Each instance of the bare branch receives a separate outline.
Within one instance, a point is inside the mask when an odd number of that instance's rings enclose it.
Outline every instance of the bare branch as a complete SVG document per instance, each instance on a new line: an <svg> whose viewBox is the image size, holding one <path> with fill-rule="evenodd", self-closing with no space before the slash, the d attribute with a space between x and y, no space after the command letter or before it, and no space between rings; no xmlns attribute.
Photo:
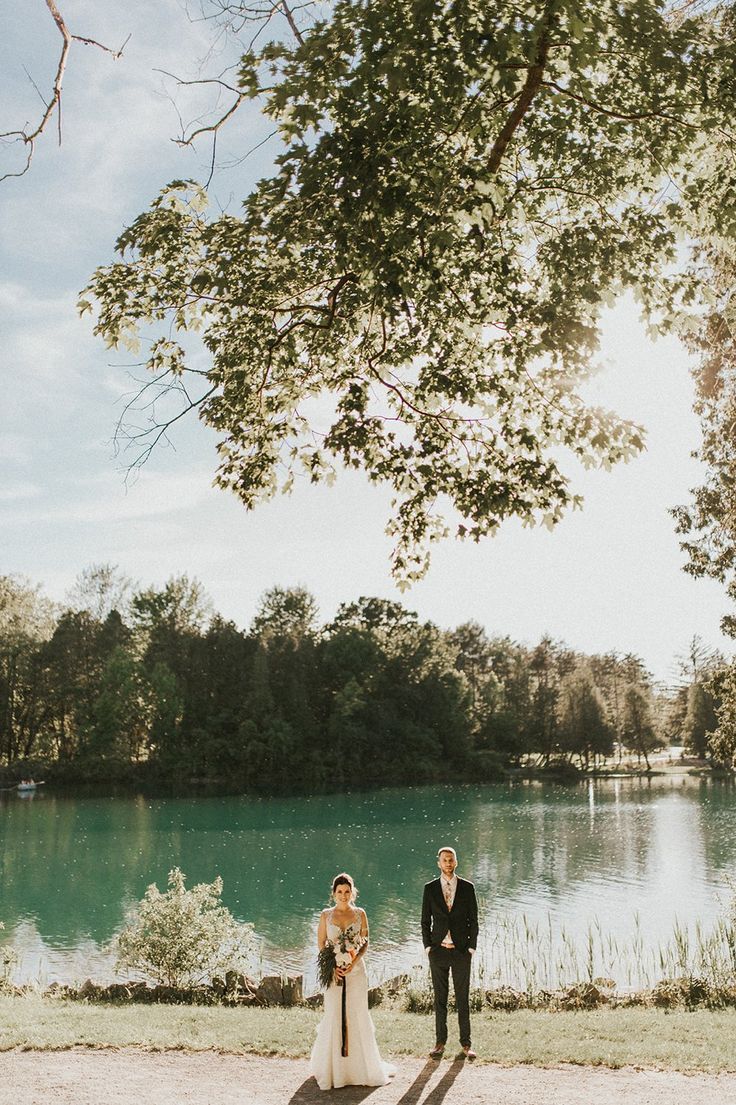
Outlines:
<svg viewBox="0 0 736 1105"><path fill-rule="evenodd" d="M314 6L314 0L232 0L199 0L194 6L200 8L200 18L188 16L193 22L212 21L221 26L220 37L233 38L244 45L246 54L251 51L255 43L276 17L283 16L299 45L303 45L305 40L296 18ZM193 146L197 139L210 134L212 143L207 188L218 166L217 159L218 133L250 96L237 87L219 78L206 78L185 80L163 70L158 70L174 80L181 87L200 85L216 85L232 94L234 98L229 107L211 123L202 123L203 115L189 123L187 129L181 120L181 135L173 140L180 146ZM238 165L275 134L277 129L241 157L222 164L228 169ZM256 28L246 45L241 37L248 25ZM212 115L217 112L218 107L216 103Z"/></svg>
<svg viewBox="0 0 736 1105"><path fill-rule="evenodd" d="M249 96L220 78L203 78L186 80L162 69L154 70L173 80L181 87L214 85L234 95L235 99L226 111L212 123L201 125L187 133L184 124L178 111L181 127L181 136L171 140L181 147L194 146L195 140L205 134L212 135L212 144L209 175L205 183L207 189L214 175L216 164L217 142L218 133L224 125L237 111L241 105ZM278 131L274 131L266 138L254 146L241 160L244 159ZM172 103L177 106L172 98Z"/></svg>
<svg viewBox="0 0 736 1105"><path fill-rule="evenodd" d="M270 132L262 139L250 148L241 156L222 163L223 167L229 169L233 168L243 163L250 156L279 133L277 128Z"/></svg>
<svg viewBox="0 0 736 1105"><path fill-rule="evenodd" d="M292 11L286 0L280 0L280 2L274 6L281 9L293 33L300 45L303 45L304 39L295 22Z"/></svg>
<svg viewBox="0 0 736 1105"><path fill-rule="evenodd" d="M172 78L179 85L183 87L190 86L195 86L212 84L217 85L236 95L240 94L238 89L219 78L201 78L186 80L167 70L158 68L154 68L154 72L160 73L165 76Z"/></svg>
<svg viewBox="0 0 736 1105"><path fill-rule="evenodd" d="M56 112L59 144L61 146L61 128L62 112L61 108L62 88L69 52L73 41L88 46L94 46L111 55L114 61L121 57L130 37L130 34L118 50L114 50L89 37L74 34L70 32L55 0L44 0L62 38L62 45L50 100L45 102L45 109L41 119L34 130L20 129L0 134L0 139L12 139L23 142L26 148L26 163L19 172L9 172L0 177L0 182L9 178L22 176L29 170L37 138L41 135L52 117ZM35 81L31 82L43 100Z"/></svg>
<svg viewBox="0 0 736 1105"><path fill-rule="evenodd" d="M675 26L679 26L684 20L698 16L703 12L711 11L713 6L712 0L677 0L668 6L665 17Z"/></svg>
<svg viewBox="0 0 736 1105"><path fill-rule="evenodd" d="M140 387L125 404L114 431L113 442L116 453L127 452L132 449L138 450L126 466L128 475L143 466L162 439L168 439L168 434L172 426L192 410L202 405L218 388L214 384L197 399L192 399L182 380L176 379L167 379L167 372L149 381L136 380ZM156 410L157 400L173 393L184 396L183 408L169 418L159 419ZM146 413L146 422L143 426L130 426L129 417L134 412ZM151 388L156 393L141 404L142 399Z"/></svg>
<svg viewBox="0 0 736 1105"><path fill-rule="evenodd" d="M188 146L193 144L197 137L208 133L216 136L221 127L233 116L240 106L243 101L248 98L245 94L240 93L234 102L222 116L217 121L212 124L204 125L191 132L187 137L183 136L179 139L174 139L177 145L182 146Z"/></svg>

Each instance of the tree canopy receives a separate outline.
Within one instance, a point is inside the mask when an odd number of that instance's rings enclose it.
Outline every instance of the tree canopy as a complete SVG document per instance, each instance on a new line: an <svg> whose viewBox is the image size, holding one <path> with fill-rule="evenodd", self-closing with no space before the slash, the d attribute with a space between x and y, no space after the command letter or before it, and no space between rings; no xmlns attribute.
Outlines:
<svg viewBox="0 0 736 1105"><path fill-rule="evenodd" d="M593 366L601 311L626 289L633 290L652 326L689 328L709 293L710 258L687 250L710 233L733 237L735 217L724 204L735 182L729 121L734 88L734 12L730 3L666 6L656 0L538 0L524 5L476 0L337 0L325 18L249 49L241 60L238 95L257 98L283 140L274 170L244 199L241 214L210 212L205 191L193 181L175 181L119 237L120 261L96 271L80 307L96 311L96 330L110 345L148 343L147 364L159 388L175 390L182 401L174 419L191 409L219 435L217 481L252 507L304 473L312 481L331 480L338 464L356 467L393 490L393 572L403 584L424 574L430 542L450 532L477 540L511 517L552 526L579 501L565 467L571 454L585 465L609 465L631 457L644 446L641 428L585 401L583 386ZM155 417L143 456L168 423ZM200 333L207 355L192 346L190 334Z"/></svg>
<svg viewBox="0 0 736 1105"><path fill-rule="evenodd" d="M725 583L730 600L736 601L736 503L734 497L736 482L736 454L734 428L736 424L736 342L734 338L734 313L733 292L736 275L736 240L728 244L722 238L715 251L712 236L707 245L713 273L712 302L699 327L690 337L690 344L700 360L696 374L697 396L695 408L700 420L702 439L698 455L704 466L705 474L703 484L692 491L692 502L674 510L679 532L683 535L682 546L688 557L686 570L697 577L708 576ZM723 617L722 626L725 633L736 637L736 618L732 613Z"/></svg>
<svg viewBox="0 0 736 1105"><path fill-rule="evenodd" d="M369 595L344 603L325 625L314 597L303 587L267 589L248 632L217 615L198 581L181 575L158 587L133 585L123 610L52 607L35 586L11 577L0 578L0 774L8 783L27 775L53 780L183 787L204 781L242 792L278 793L444 781L490 781L503 777L505 765L554 769L595 765L617 745L644 754L657 744L674 698L655 687L640 658L613 653L585 656L546 636L533 648L493 634L473 621L446 631L396 602ZM83 572L74 593L77 598L87 582L123 580L111 565L95 565ZM681 715L676 735L686 726Z"/></svg>

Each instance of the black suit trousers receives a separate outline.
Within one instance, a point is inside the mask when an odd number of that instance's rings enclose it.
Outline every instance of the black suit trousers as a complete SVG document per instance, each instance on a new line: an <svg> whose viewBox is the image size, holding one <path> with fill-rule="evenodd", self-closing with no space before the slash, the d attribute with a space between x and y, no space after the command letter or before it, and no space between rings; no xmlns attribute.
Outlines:
<svg viewBox="0 0 736 1105"><path fill-rule="evenodd" d="M436 1042L445 1044L447 1040L447 1009L449 994L449 977L451 972L458 1015L460 1042L461 1046L470 1046L471 1042L469 995L472 954L468 952L434 945L429 952L429 963L435 999L436 1035Z"/></svg>

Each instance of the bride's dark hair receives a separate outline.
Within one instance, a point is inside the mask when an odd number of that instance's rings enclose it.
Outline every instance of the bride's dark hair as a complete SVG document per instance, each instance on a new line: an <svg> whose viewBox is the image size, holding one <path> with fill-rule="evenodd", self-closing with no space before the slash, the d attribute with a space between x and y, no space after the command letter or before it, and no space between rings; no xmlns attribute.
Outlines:
<svg viewBox="0 0 736 1105"><path fill-rule="evenodd" d="M347 885L350 887L352 892L351 897L354 900L357 896L358 892L353 880L349 874L342 872L333 879L331 890L333 896L338 886L343 885Z"/></svg>

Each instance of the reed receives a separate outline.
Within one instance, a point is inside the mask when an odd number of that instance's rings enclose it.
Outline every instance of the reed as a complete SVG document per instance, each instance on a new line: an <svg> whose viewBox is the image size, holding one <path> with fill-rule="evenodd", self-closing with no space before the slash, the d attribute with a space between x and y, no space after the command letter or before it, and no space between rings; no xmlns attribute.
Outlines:
<svg viewBox="0 0 736 1105"><path fill-rule="evenodd" d="M624 939L615 936L595 917L582 934L573 934L564 924L556 927L550 914L544 920L534 919L525 914L499 917L491 942L474 956L471 1004L478 1009L491 1000L500 1007L512 1007L514 999L532 1007L549 1003L550 996L592 986L623 995L647 991L655 1004L724 1003L724 993L736 1001L736 903L731 903L728 911L708 930L699 922L690 927L676 920L670 938L654 947L646 943L639 914L633 917L633 933ZM425 965L415 968L405 993L405 1008L422 1013L433 1006L429 972Z"/></svg>

